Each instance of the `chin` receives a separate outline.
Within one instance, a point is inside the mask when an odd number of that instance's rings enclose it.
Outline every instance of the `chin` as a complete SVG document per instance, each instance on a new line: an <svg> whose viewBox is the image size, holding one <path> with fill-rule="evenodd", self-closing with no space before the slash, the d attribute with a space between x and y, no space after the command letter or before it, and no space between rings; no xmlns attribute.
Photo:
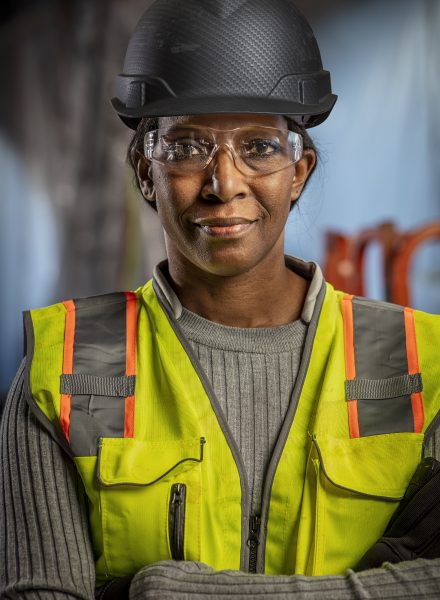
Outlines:
<svg viewBox="0 0 440 600"><path fill-rule="evenodd" d="M225 252L212 253L207 257L200 258L197 262L198 267L204 271L213 275L228 277L238 276L248 272L254 268L263 259L252 252L244 253L235 251L223 251Z"/></svg>

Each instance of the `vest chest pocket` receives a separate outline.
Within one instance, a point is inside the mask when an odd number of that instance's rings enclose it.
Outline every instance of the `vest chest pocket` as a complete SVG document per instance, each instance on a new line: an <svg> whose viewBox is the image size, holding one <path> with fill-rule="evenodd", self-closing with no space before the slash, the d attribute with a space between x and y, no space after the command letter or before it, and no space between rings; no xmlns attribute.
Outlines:
<svg viewBox="0 0 440 600"><path fill-rule="evenodd" d="M303 496L298 538L296 571L312 575L325 575L342 573L348 568L354 567L361 557L380 537L403 496L411 478L421 459L423 434L401 433L345 440L313 437L307 468L306 483Z"/></svg>
<svg viewBox="0 0 440 600"><path fill-rule="evenodd" d="M204 438L163 442L145 442L127 438L101 438L99 448L97 464L97 486L99 490L99 505L102 529L102 556L98 563L102 563L106 578L133 574L143 566L160 560L184 558L190 560L199 560L200 533L201 465L203 454Z"/></svg>

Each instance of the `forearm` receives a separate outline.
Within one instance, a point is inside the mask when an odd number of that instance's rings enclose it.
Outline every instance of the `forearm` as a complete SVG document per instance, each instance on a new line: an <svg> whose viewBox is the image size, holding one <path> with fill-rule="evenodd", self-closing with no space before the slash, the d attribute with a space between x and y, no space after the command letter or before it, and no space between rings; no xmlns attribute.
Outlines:
<svg viewBox="0 0 440 600"><path fill-rule="evenodd" d="M440 598L440 560L429 561L421 559L413 562L402 563L398 565L387 565L383 568L357 573L348 570L344 576L321 577L253 575L234 571L215 572L209 567L200 563L184 562L161 562L144 568L135 577L130 589L130 600L186 600L193 597L209 600L223 599L236 600L250 599L255 596L262 600L275 598L279 600L354 600L368 598L393 599Z"/></svg>
<svg viewBox="0 0 440 600"><path fill-rule="evenodd" d="M0 597L5 599L54 600L91 600L94 596L94 566L89 537L83 489L74 465L67 460L58 446L34 419L30 413L22 393L23 380L20 372L13 385L5 407L0 433L0 544Z"/></svg>

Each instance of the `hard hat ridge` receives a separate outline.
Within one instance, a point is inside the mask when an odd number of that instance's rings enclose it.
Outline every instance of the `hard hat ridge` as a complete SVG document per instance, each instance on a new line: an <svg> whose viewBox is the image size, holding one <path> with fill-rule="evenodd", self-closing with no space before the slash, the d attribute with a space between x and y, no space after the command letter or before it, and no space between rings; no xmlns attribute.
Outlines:
<svg viewBox="0 0 440 600"><path fill-rule="evenodd" d="M242 6L248 2L248 0L225 0L221 2L217 0L205 0L204 5L205 5L205 9L211 12L215 15L222 19L226 19L227 18L242 7Z"/></svg>

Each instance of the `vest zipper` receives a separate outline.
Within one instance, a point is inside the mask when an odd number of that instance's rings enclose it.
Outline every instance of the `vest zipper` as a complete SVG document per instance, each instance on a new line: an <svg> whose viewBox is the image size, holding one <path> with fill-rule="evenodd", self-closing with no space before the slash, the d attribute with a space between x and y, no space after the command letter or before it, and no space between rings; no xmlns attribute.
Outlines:
<svg viewBox="0 0 440 600"><path fill-rule="evenodd" d="M169 517L168 521L169 529L169 542L172 560L184 560L184 536L185 520L186 498L186 484L178 483L172 486L171 491L169 509Z"/></svg>
<svg viewBox="0 0 440 600"><path fill-rule="evenodd" d="M257 554L259 543L261 519L260 515L251 515L250 518L248 543L249 549L249 573L257 573Z"/></svg>
<svg viewBox="0 0 440 600"><path fill-rule="evenodd" d="M287 412L269 462L263 484L263 492L261 510L261 521L263 525L262 531L259 540L259 545L257 553L257 572L264 573L265 569L265 558L268 515L273 483L278 466L294 420L308 371L319 320L327 289L325 283L323 282L317 297L315 307L312 318L308 326L308 330L304 343L302 356Z"/></svg>

